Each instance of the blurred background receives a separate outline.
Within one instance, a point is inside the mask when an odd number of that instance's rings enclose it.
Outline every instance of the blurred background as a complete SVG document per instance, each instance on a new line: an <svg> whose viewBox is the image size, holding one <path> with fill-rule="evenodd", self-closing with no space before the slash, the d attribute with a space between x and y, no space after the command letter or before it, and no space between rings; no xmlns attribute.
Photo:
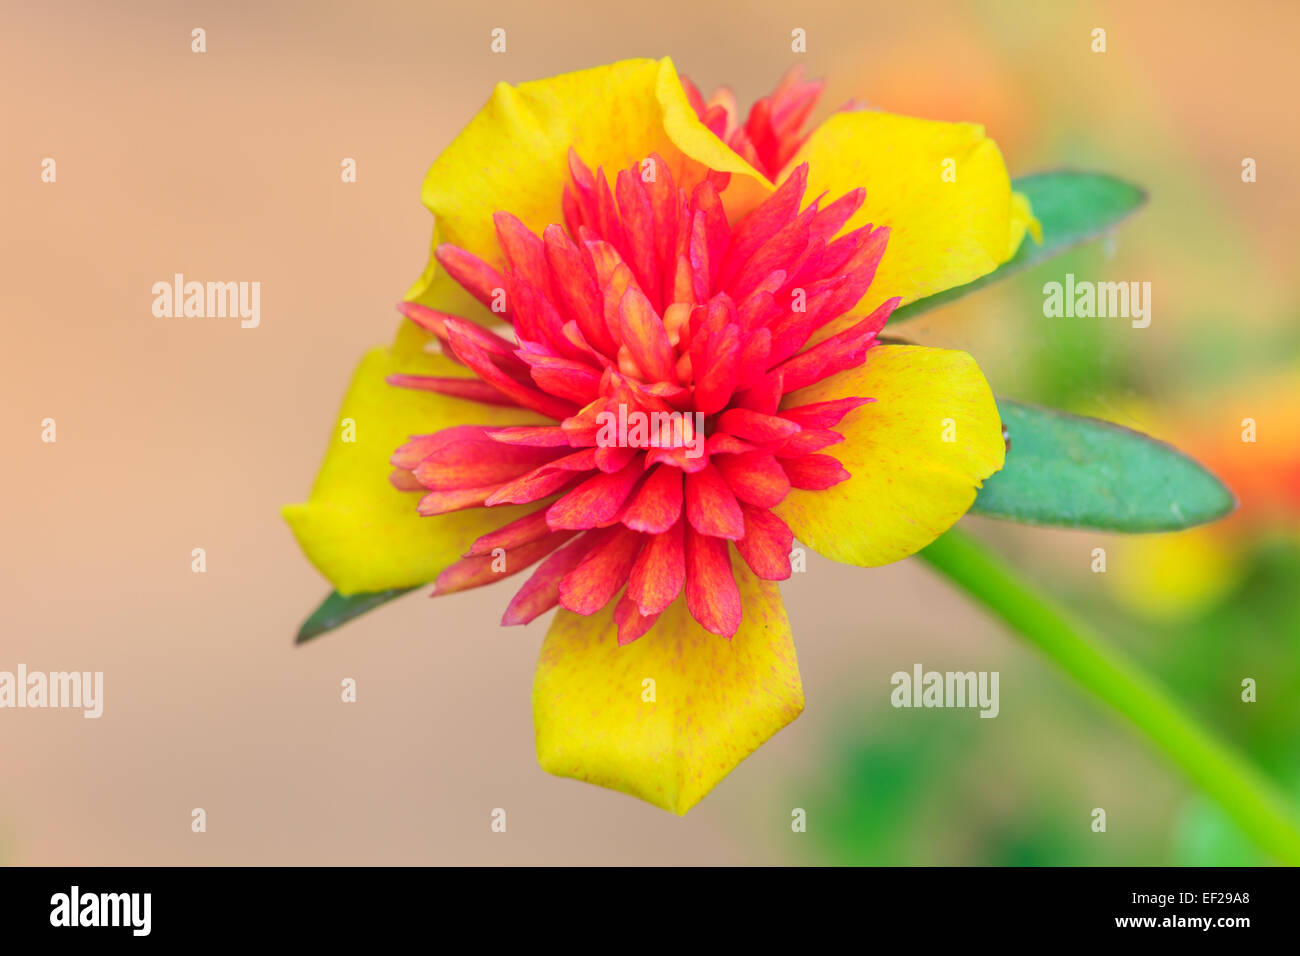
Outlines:
<svg viewBox="0 0 1300 956"><path fill-rule="evenodd" d="M1029 577L1156 674L1193 711L1300 798L1300 241L1300 138L1294 118L1300 7L1278 3L683 3L151 2L49 2L6 5L0 40L4 143L0 154L3 494L0 510L0 669L104 671L104 717L57 710L0 711L0 862L15 864L636 863L1146 864L1267 862L1221 815L1120 721L914 560L865 573L817 559L784 587L808 699L806 713L740 766L683 820L624 796L545 775L535 764L528 690L547 618L523 630L495 627L506 594L494 587L433 601L414 594L301 649L291 643L298 624L329 589L300 554L277 509L307 496L342 392L363 349L391 337L398 298L425 265L431 221L418 196L425 169L501 80L522 81L632 56L669 56L704 89L730 83L746 108L796 62L829 84L818 119L852 97L895 112L985 123L1014 175L1063 164L1105 170L1149 187L1150 206L1111 238L892 330L895 336L971 350L1000 394L1109 418L1182 445L1234 485L1243 507L1230 521L1181 535L1128 538L964 521ZM928 669L1000 671L1001 715L891 709L889 675L919 662ZM1043 319L1041 285L1070 272L1081 278L1152 282L1153 322L1144 330L1117 319ZM262 322L154 319L151 285L173 275L261 282ZM358 703L339 704L340 680L357 680ZM489 53L492 28L507 29L507 53ZM340 183L342 158L357 159L357 183ZM1108 573L1091 572L1092 548L1107 548ZM790 52L791 29L807 30L807 54ZM807 833L790 832L793 807L807 810ZM1258 702L1241 702L1242 678L1258 681ZM508 810L507 834L488 827L495 807ZM191 30L206 29L207 53L191 53ZM57 443L40 441L42 419L57 420ZM1258 182L1241 182L1244 157L1257 160ZM191 573L194 547L206 549L207 573ZM1107 810L1107 833L1090 830L1094 807ZM1245 417L1257 420L1257 443L1240 441ZM207 833L190 832L195 807L207 811ZM57 160L57 182L41 182L43 158ZM1090 51L1095 27L1107 30L1107 52Z"/></svg>

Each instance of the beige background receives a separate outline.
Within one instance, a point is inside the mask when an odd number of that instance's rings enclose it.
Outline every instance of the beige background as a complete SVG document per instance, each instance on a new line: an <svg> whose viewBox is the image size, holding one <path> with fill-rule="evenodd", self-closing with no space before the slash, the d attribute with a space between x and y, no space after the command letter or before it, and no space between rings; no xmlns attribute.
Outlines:
<svg viewBox="0 0 1300 956"><path fill-rule="evenodd" d="M542 774L533 756L528 688L545 621L523 630L494 627L509 593L494 587L433 602L415 595L301 650L291 646L296 626L328 588L298 552L277 508L306 496L344 386L362 349L391 336L396 300L424 265L431 220L417 199L425 168L501 80L520 81L635 55L668 55L704 88L730 81L746 105L791 65L790 28L809 31L808 70L830 80L823 112L855 95L887 107L986 121L1017 171L1066 157L1033 139L1046 104L1077 103L1080 137L1115 143L1155 115L1201 145L1196 162L1231 173L1248 141L1279 169L1296 170L1296 136L1280 132L1269 102L1282 78L1276 61L1243 54L1296 16L1269 5L1267 23L1234 7L1190 24L1181 5L1064 8L1049 22L1026 6L746 3L77 3L6 4L0 49L4 102L0 165L3 487L0 521L0 669L103 670L106 712L98 722L64 711L0 711L0 861L32 864L770 862L808 859L787 823L834 728L837 700L888 695L888 674L915 661L997 670L1055 687L1052 673L914 562L865 573L816 560L785 588L809 701L807 711L682 821L628 798ZM151 285L172 275L262 283L261 328L243 331L233 319L153 319ZM1245 293L1268 306L1284 293L1281 265L1295 254L1294 195L1272 196L1271 211L1246 209L1253 249L1273 259L1275 277ZM1003 720L978 722L991 740L1028 720L1003 679ZM1110 24L1115 51L1104 66L1088 56L1085 37L1098 19ZM1076 762L1124 766L1104 737L1078 741ZM926 325L938 340L970 341L960 319ZM1163 249L1163 268L1192 273L1195 261ZM507 28L509 53L489 54L489 29ZM359 681L359 703L339 703L341 678ZM359 183L339 182L341 158L357 158ZM509 833L489 832L491 808L507 808ZM190 53L190 29L206 28L208 53ZM191 548L207 549L207 574L190 573ZM58 183L40 183L40 160L57 159ZM192 807L208 811L208 833L190 833ZM1210 66L1224 46L1236 49L1232 72ZM42 418L57 419L58 443L40 443ZM1078 536L1054 534L1054 548L1076 548ZM1016 91L1027 83L1047 90L1031 100ZM1156 780L1144 798L1159 800L1168 784ZM1222 142L1230 110L1236 135Z"/></svg>

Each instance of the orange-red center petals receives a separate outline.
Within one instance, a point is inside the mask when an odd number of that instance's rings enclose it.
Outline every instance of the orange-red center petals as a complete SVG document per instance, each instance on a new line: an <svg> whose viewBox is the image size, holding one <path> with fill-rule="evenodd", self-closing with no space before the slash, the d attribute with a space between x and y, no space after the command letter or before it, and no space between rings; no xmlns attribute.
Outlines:
<svg viewBox="0 0 1300 956"><path fill-rule="evenodd" d="M689 101L703 124L752 166L774 182L807 138L800 131L816 105L825 85L821 81L805 82L801 68L795 67L786 74L772 94L755 101L744 123L740 123L734 95L725 87L718 90L707 102L689 78L681 77Z"/></svg>
<svg viewBox="0 0 1300 956"><path fill-rule="evenodd" d="M571 151L571 182L563 193L564 222L536 235L505 210L494 216L506 267L502 273L463 250L443 245L435 254L449 275L511 324L513 339L408 301L401 310L476 378L394 377L392 384L538 412L556 424L495 429L466 426L412 438L392 456L394 484L427 490L418 507L424 515L508 503L537 503L535 511L475 541L466 557L439 576L435 594L473 587L539 565L508 607L503 623L523 624L558 604L579 614L593 614L617 599L614 614L622 644L642 636L684 590L690 614L710 632L730 638L744 614L730 559L731 542L759 579L780 580L790 576L791 531L771 510L793 489L827 489L850 475L827 450L843 439L834 426L866 397L782 409L782 396L860 364L898 300L891 300L849 328L808 347L814 333L862 300L886 246L889 230L868 225L835 238L864 200L863 190L803 205L808 168L799 166L767 200L732 227L718 197L727 177L699 167L694 183L679 183L657 155L617 174L612 188L601 168L593 172ZM817 90L787 83L748 126L756 155L767 168L780 163Z"/></svg>

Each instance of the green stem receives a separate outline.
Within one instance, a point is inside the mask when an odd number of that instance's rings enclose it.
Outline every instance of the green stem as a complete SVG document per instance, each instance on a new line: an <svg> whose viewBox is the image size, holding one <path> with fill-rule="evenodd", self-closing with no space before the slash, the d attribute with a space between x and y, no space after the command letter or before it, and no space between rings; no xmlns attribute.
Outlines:
<svg viewBox="0 0 1300 956"><path fill-rule="evenodd" d="M1153 741L1267 853L1290 864L1300 864L1300 828L1286 799L1257 769L1209 731L1203 728L1163 689L1123 654L1069 621L1063 613L1020 581L999 559L970 537L953 529L920 552L920 556L1037 647L1087 689L1125 716Z"/></svg>

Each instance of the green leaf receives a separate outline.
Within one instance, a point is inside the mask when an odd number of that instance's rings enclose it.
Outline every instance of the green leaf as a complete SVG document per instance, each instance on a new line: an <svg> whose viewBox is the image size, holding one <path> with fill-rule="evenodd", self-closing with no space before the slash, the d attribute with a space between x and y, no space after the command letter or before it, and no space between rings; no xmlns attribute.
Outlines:
<svg viewBox="0 0 1300 956"><path fill-rule="evenodd" d="M375 592L361 593L345 596L333 591L302 625L295 640L295 644L301 644L330 631L370 611L415 589L411 588L398 588Z"/></svg>
<svg viewBox="0 0 1300 956"><path fill-rule="evenodd" d="M1146 203L1147 193L1139 187L1107 175L1069 170L1060 170L1033 174L1012 181L1013 189L1026 195L1042 227L1043 239L1041 245L1027 235L1013 258L992 272L969 283L924 298L897 309L890 318L891 325L947 303L1103 235Z"/></svg>
<svg viewBox="0 0 1300 956"><path fill-rule="evenodd" d="M1214 475L1177 449L1142 434L1111 423L1001 399L997 401L1009 442L1005 466L986 481L971 510L976 513L1032 524L1126 532L1150 532L1179 530L1219 518L1234 510L1235 497Z"/></svg>

